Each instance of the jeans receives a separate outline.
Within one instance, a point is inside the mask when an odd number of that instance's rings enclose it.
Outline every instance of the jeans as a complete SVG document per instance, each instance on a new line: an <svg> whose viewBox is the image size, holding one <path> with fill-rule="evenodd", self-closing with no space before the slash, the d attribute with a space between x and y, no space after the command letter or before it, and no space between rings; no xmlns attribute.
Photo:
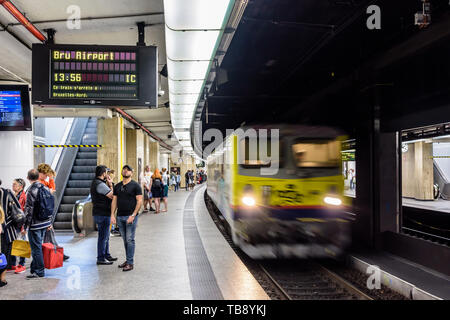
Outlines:
<svg viewBox="0 0 450 320"><path fill-rule="evenodd" d="M32 275L34 273L41 277L45 276L45 270L42 249L42 244L43 240L46 230L46 228L42 229L36 230L28 230L28 236L30 244L31 250L32 259L30 271Z"/></svg>
<svg viewBox="0 0 450 320"><path fill-rule="evenodd" d="M11 256L11 265L14 266L16 265L17 257L15 256ZM22 266L26 265L25 264L25 259L24 257L20 257L19 261L19 265Z"/></svg>
<svg viewBox="0 0 450 320"><path fill-rule="evenodd" d="M135 234L138 220L138 216L135 217L132 224L127 223L129 216L117 216L117 222L121 231L121 235L123 240L126 254L126 260L127 264L134 265L135 240Z"/></svg>
<svg viewBox="0 0 450 320"><path fill-rule="evenodd" d="M111 220L110 216L94 216L94 220L98 227L98 232L97 255L97 261L103 261L110 256L109 247L109 239L110 233L109 231Z"/></svg>

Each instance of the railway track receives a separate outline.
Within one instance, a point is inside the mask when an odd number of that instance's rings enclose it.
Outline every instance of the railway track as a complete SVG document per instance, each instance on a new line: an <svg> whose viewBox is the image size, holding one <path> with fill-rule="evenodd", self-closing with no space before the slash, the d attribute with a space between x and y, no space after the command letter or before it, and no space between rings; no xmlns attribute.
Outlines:
<svg viewBox="0 0 450 320"><path fill-rule="evenodd" d="M372 298L359 290L353 285L325 267L318 263L307 261L270 261L261 263L260 267L267 275L273 283L283 294L286 300L373 300Z"/></svg>
<svg viewBox="0 0 450 320"><path fill-rule="evenodd" d="M296 260L292 261L278 260L274 260L258 262L250 258L238 247L234 244L228 232L226 222L205 192L205 201L211 217L231 247L239 257L267 293L271 299L276 300L373 300L373 299L339 276L324 266L317 262Z"/></svg>

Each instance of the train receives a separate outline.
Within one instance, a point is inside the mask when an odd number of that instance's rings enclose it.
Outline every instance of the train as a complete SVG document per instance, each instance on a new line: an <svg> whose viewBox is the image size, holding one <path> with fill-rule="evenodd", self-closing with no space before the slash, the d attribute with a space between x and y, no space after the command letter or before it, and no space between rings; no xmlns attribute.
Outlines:
<svg viewBox="0 0 450 320"><path fill-rule="evenodd" d="M351 241L351 229L350 204L348 198L344 196L344 178L342 172L341 146L346 137L339 130L329 127L292 125L261 125L242 126L227 136L224 140L207 158L208 173L207 188L207 195L224 218L233 242L249 256L255 259L290 258L312 258L329 257L339 259L343 257Z"/></svg>

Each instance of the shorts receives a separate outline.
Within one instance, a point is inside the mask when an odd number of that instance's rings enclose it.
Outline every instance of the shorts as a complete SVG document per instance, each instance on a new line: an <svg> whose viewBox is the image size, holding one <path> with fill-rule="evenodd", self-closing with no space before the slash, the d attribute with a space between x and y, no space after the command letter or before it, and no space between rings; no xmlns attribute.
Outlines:
<svg viewBox="0 0 450 320"><path fill-rule="evenodd" d="M145 189L144 191L144 200L148 200L149 198L149 193L151 192L147 192Z"/></svg>
<svg viewBox="0 0 450 320"><path fill-rule="evenodd" d="M169 189L168 185L164 185L163 188L163 193L162 197L168 197L168 191Z"/></svg>

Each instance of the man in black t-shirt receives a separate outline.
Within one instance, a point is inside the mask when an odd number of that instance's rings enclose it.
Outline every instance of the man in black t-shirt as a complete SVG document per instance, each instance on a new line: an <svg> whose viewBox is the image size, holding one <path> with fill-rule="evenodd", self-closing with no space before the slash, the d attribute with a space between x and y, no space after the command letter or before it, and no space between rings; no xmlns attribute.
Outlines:
<svg viewBox="0 0 450 320"><path fill-rule="evenodd" d="M118 259L114 258L110 255L109 248L109 240L111 220L111 204L113 196L112 186L112 182L107 173L109 170L106 166L100 165L96 167L95 173L95 177L91 184L90 191L93 207L92 212L94 220L98 227L97 262L98 265L109 265Z"/></svg>
<svg viewBox="0 0 450 320"><path fill-rule="evenodd" d="M124 243L126 255L126 261L119 266L119 268L123 268L123 271L128 271L133 270L134 262L135 240L135 233L138 219L137 215L141 206L143 201L142 196L142 188L137 182L131 179L133 173L133 169L129 165L125 165L122 170L123 180L114 187L113 195L113 199L111 207L111 221L114 225L116 223L115 212L117 208L117 223L119 226Z"/></svg>

